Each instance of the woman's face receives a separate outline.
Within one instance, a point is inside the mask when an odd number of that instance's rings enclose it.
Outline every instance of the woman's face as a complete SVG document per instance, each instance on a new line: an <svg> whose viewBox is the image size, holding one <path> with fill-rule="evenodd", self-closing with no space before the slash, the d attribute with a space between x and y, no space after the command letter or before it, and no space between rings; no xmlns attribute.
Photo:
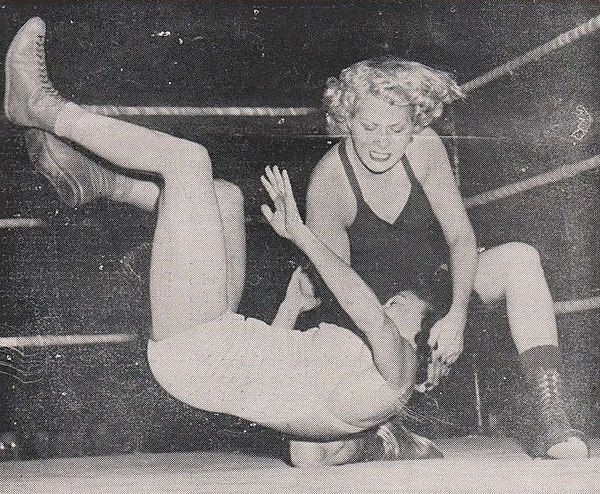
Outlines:
<svg viewBox="0 0 600 494"><path fill-rule="evenodd" d="M405 152L406 148L412 137L415 129L412 119L412 109L411 105L401 106L392 105L382 99L370 95L360 101L355 115L348 122L349 129L355 152L362 163L368 170L374 173L382 173L390 169L400 161Z"/></svg>

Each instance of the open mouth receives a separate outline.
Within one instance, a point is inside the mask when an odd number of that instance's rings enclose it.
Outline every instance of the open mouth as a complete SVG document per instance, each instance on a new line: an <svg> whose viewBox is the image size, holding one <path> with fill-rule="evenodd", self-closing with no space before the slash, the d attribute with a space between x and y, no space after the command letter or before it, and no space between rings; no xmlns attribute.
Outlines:
<svg viewBox="0 0 600 494"><path fill-rule="evenodd" d="M384 153L372 150L369 153L370 158L374 161L380 162L384 162L388 160L391 156L391 153Z"/></svg>

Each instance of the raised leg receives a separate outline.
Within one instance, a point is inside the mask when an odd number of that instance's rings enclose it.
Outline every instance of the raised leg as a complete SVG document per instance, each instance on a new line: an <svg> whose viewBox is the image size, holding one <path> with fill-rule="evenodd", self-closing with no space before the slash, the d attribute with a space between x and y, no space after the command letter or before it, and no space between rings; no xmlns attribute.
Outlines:
<svg viewBox="0 0 600 494"><path fill-rule="evenodd" d="M14 37L7 52L5 67L5 91L4 106L5 114L12 123L48 131L79 144L96 155L122 168L159 175L164 180L164 188L158 202L158 218L155 231L151 263L150 290L153 326L152 339L161 339L190 329L200 324L220 317L227 309L226 272L226 256L223 226L217 203L210 159L205 148L195 143L110 118L91 114L61 97L53 87L48 77L45 59L45 23L38 17L29 20Z"/></svg>
<svg viewBox="0 0 600 494"><path fill-rule="evenodd" d="M28 129L25 134L26 147L31 162L37 170L45 176L55 188L63 201L71 206L80 206L99 198L107 198L115 201L132 205L146 211L156 211L160 189L154 181L135 178L118 173L112 168L108 168L98 159L82 153L72 145L48 132L37 129ZM238 186L217 178L214 183L218 205L223 223L227 256L227 285L228 307L232 312L236 311L242 295L245 275L245 232L243 198Z"/></svg>
<svg viewBox="0 0 600 494"><path fill-rule="evenodd" d="M151 263L150 286L153 328L152 337L157 340L192 328L203 322L218 318L227 308L226 277L226 258L223 226L217 203L210 160L205 148L195 143L106 117L90 114L75 106L66 105L57 120L62 121L61 132L65 137L123 168L159 174L165 183L158 204L158 217L154 237Z"/></svg>
<svg viewBox="0 0 600 494"><path fill-rule="evenodd" d="M162 145L172 145L176 154L181 160L165 166L175 165L172 169L163 170L164 187L158 206L158 217L154 236L151 263L150 286L152 317L152 339L159 340L180 332L192 329L200 324L220 317L227 310L226 273L226 256L223 225L218 208L209 156L200 146L189 149L187 144L178 143L162 138ZM149 141L153 141L156 136L151 133L147 135ZM135 165L144 165L136 159ZM112 158L124 159L113 154Z"/></svg>
<svg viewBox="0 0 600 494"><path fill-rule="evenodd" d="M246 248L244 202L241 190L236 185L221 179L215 179L214 184L219 212L222 220L227 260L227 302L229 311L236 312L241 299L245 281L246 261ZM135 206L148 211L154 211L157 206L160 190L154 182L122 176L117 178L117 183L122 182L130 184L120 190L127 191L110 196L113 200Z"/></svg>

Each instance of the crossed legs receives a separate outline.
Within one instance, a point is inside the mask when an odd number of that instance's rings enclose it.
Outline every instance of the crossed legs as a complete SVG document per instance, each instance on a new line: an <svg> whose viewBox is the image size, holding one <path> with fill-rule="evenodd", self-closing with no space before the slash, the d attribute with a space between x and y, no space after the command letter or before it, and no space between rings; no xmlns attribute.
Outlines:
<svg viewBox="0 0 600 494"><path fill-rule="evenodd" d="M58 117L59 124L53 129L63 136L122 168L159 174L164 182L157 206L158 216L154 237L151 263L150 290L152 313L152 339L159 340L218 318L227 310L227 263L223 224L217 201L210 160L205 148L197 144L138 126L85 112L74 105L67 104Z"/></svg>

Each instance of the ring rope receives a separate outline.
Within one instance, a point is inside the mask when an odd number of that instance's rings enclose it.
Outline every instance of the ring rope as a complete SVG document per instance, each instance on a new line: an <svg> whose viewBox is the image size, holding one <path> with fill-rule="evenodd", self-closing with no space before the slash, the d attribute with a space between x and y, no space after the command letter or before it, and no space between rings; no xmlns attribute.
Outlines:
<svg viewBox="0 0 600 494"><path fill-rule="evenodd" d="M573 300L555 302L554 305L556 314L563 314L579 312L600 308L600 296L591 297L583 299Z"/></svg>
<svg viewBox="0 0 600 494"><path fill-rule="evenodd" d="M0 348L46 347L61 346L102 344L115 344L132 342L138 339L138 334L122 333L117 333L113 334L93 335L48 335L5 337L0 337ZM581 299L554 302L555 314L563 314L581 312L600 308L600 296Z"/></svg>
<svg viewBox="0 0 600 494"><path fill-rule="evenodd" d="M44 227L48 226L47 222L38 218L0 218L0 229L28 228Z"/></svg>
<svg viewBox="0 0 600 494"><path fill-rule="evenodd" d="M319 108L305 107L184 107L145 106L141 107L104 105L81 105L87 111L108 116L232 116L268 117L303 116L317 113ZM548 42L462 85L461 89L466 93L478 88L546 55L600 29L600 15L573 29L561 34ZM581 162L563 166L551 171L465 199L465 206L469 208L484 204L519 193L532 188L574 176L584 171L594 169L600 166L600 155ZM0 347L38 347L130 342L137 338L135 334L118 333L103 335L60 335L12 337L0 338ZM555 310L557 314L577 312L600 308L600 296L585 299L555 302ZM45 222L39 219L6 218L0 220L0 228L11 228L44 226Z"/></svg>
<svg viewBox="0 0 600 494"><path fill-rule="evenodd" d="M126 106L104 105L81 105L85 110L98 114L108 116L161 116L206 117L210 116L257 117L293 117L304 116L318 113L321 109L314 107L269 107L265 106L253 107L200 107L186 106L182 107L170 106ZM461 85L463 92L467 93L516 70L525 65L538 60L544 56L600 29L600 15L599 15L539 46L495 68L476 78Z"/></svg>
<svg viewBox="0 0 600 494"><path fill-rule="evenodd" d="M461 89L466 93L478 88L507 74L510 74L519 68L527 64L538 60L542 57L600 29L600 15L591 19L575 28L561 34L553 39L498 67L462 85Z"/></svg>
<svg viewBox="0 0 600 494"><path fill-rule="evenodd" d="M308 115L318 113L321 109L310 107L197 107L187 106L183 107L167 106L125 106L103 105L79 105L86 110L93 113L108 116L162 116L205 117L212 116L275 117L295 117Z"/></svg>
<svg viewBox="0 0 600 494"><path fill-rule="evenodd" d="M137 335L128 333L118 333L114 334L90 335L42 335L30 336L0 337L0 348L11 347L9 348L20 347L41 347L60 346L81 345L100 344L107 343L114 344L130 342L137 339Z"/></svg>
<svg viewBox="0 0 600 494"><path fill-rule="evenodd" d="M466 198L464 200L465 207L469 209L477 206L487 204L522 192L536 187L552 183L573 177L583 172L592 170L600 167L600 154L593 157L573 164L564 165L555 169L526 179L522 181L507 185ZM4 218L0 220L0 229L45 227L49 224L43 220L36 218Z"/></svg>
<svg viewBox="0 0 600 494"><path fill-rule="evenodd" d="M464 202L466 208L470 208L499 200L539 186L556 182L565 179L573 177L583 172L595 169L600 167L600 154L591 158L575 163L561 166L551 171L536 175L515 183L506 185L477 195L466 198Z"/></svg>

